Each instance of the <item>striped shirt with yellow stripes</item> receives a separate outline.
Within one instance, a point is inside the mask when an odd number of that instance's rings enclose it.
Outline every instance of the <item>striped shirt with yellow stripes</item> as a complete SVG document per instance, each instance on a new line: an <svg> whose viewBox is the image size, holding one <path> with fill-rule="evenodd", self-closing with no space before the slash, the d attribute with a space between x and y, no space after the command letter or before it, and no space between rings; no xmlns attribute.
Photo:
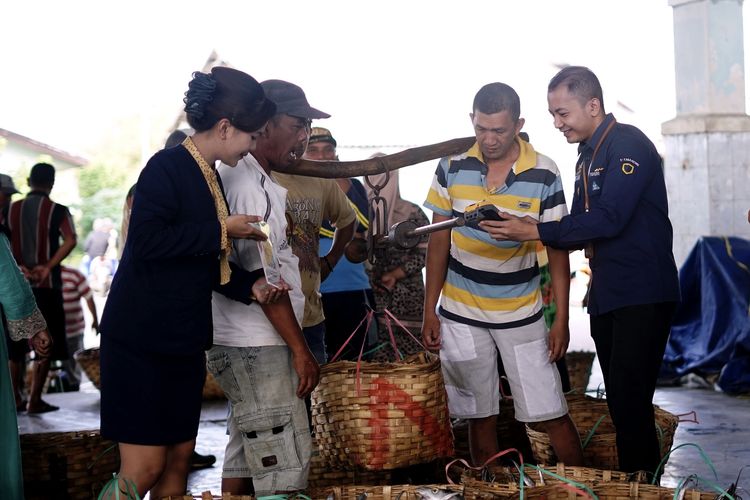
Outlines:
<svg viewBox="0 0 750 500"><path fill-rule="evenodd" d="M475 227L464 226L452 229L450 254L446 279L442 291L439 311L442 316L461 323L495 329L514 328L535 322L542 314L542 303L539 288L540 277L535 242L496 241L488 233ZM436 214L451 217L462 214L469 205L482 201L494 204L499 210L519 216L528 216L540 222L558 220L568 213L558 167L551 159L535 151L529 143L517 138L520 146L520 155L507 177L505 185L490 190L486 182L487 168L477 144L464 154L440 159L425 205Z"/></svg>

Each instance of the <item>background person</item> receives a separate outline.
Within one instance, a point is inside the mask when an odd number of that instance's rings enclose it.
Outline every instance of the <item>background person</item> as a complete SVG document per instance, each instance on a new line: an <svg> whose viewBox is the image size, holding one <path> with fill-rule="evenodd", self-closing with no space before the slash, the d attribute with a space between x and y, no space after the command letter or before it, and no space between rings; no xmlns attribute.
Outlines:
<svg viewBox="0 0 750 500"><path fill-rule="evenodd" d="M66 339L69 357L62 362L63 386L64 391L78 391L80 387L81 369L73 355L84 348L83 343L85 325L84 314L81 305L81 300L85 301L92 317L91 329L98 335L98 316L92 293L85 276L79 270L63 265L61 269L63 298L63 307L65 314Z"/></svg>
<svg viewBox="0 0 750 500"><path fill-rule="evenodd" d="M9 212L8 223L11 234L11 247L15 258L24 274L30 282L38 306L47 323L49 332L54 342L50 356L34 358L32 381L26 410L31 414L54 411L60 408L42 400L41 395L49 372L51 360L62 361L68 359L62 291L61 263L70 253L76 245L76 233L72 217L67 207L52 201L49 196L55 182L55 167L46 163L38 163L32 167L28 180L30 191L25 198L12 203Z"/></svg>

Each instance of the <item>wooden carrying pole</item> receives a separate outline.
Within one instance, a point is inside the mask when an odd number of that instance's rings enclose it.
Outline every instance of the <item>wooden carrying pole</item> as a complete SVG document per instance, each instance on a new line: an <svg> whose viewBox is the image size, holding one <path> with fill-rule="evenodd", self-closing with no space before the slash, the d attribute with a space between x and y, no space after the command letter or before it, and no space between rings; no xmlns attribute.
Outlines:
<svg viewBox="0 0 750 500"><path fill-rule="evenodd" d="M394 154L356 161L323 161L301 160L295 164L287 167L274 166L274 170L279 172L298 175L327 178L346 178L377 174L415 164L464 152L472 146L476 139L472 136L419 147L411 148Z"/></svg>

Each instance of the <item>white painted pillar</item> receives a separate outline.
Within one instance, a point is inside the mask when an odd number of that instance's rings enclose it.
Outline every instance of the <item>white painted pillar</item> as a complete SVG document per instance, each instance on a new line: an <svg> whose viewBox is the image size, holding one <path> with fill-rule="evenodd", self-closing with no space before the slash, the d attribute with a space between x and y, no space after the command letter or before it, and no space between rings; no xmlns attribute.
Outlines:
<svg viewBox="0 0 750 500"><path fill-rule="evenodd" d="M673 8L675 51L676 96L677 117L661 125L665 138L665 174L670 204L670 216L674 229L674 252L679 267L700 236L708 235L750 237L750 225L747 221L747 213L750 208L750 117L745 112L745 89L742 11L743 0L668 0Z"/></svg>

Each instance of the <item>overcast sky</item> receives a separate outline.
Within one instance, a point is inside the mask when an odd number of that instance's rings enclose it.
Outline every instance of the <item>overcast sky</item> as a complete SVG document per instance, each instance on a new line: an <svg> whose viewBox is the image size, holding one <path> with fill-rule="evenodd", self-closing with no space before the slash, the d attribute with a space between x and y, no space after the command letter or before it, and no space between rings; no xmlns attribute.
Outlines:
<svg viewBox="0 0 750 500"><path fill-rule="evenodd" d="M604 88L605 107L623 121L639 125L661 149L660 124L675 116L672 9L666 0L572 0L354 1L148 1L108 2L5 0L0 19L0 44L3 55L0 83L0 126L74 153L86 154L104 131L113 127L119 118L139 113L146 117L178 112L192 71L200 69L211 51L260 80L279 77L303 86L312 105L334 115L320 124L329 127L341 145L421 145L472 134L468 115L475 92L485 83L500 80L513 86L521 96L522 112L534 146L557 161L570 187L575 150L553 127L546 104L546 85L560 63L587 65L599 75ZM434 169L434 165L407 168L402 175L402 189L407 197L421 203ZM373 151L344 147L340 149L341 159L360 159ZM622 101L633 113L616 104Z"/></svg>

